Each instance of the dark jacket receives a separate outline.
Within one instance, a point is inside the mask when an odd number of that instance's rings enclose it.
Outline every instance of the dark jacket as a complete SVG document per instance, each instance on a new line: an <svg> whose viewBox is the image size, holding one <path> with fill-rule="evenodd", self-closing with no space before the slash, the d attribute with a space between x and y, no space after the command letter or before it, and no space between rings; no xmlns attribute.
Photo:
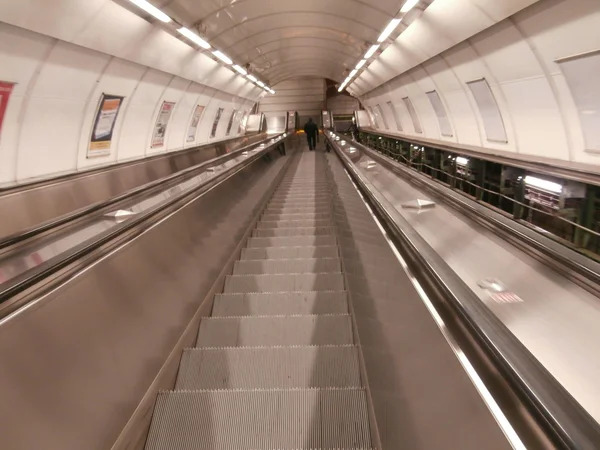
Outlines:
<svg viewBox="0 0 600 450"><path fill-rule="evenodd" d="M312 122L307 122L304 127L304 131L307 135L315 137L318 135L318 127L316 123Z"/></svg>

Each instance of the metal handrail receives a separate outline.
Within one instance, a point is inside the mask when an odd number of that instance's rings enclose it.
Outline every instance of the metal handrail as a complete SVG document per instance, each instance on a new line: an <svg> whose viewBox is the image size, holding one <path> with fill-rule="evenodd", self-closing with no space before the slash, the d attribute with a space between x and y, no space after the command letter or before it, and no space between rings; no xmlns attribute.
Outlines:
<svg viewBox="0 0 600 450"><path fill-rule="evenodd" d="M476 189L499 197L510 201L513 203L526 208L530 210L538 212L571 225L585 232L600 238L600 233L586 227L582 225L565 218L524 203L503 194L499 192L493 191L463 178L456 176L444 171L443 169L436 168L425 163L410 161L402 155L392 154L395 156L400 156L412 166L419 166L428 168L437 173L441 172L450 178L472 186ZM447 183L444 183L449 187L462 194L467 194ZM431 174L431 178L435 181L441 182L441 180L435 178ZM473 200L481 203L485 203L476 198ZM417 171L425 175L426 175L423 171ZM411 168L408 164L407 168Z"/></svg>
<svg viewBox="0 0 600 450"><path fill-rule="evenodd" d="M51 220L19 233L5 237L0 240L0 250L10 247L56 228L58 228L90 214L129 199L133 197L150 191L158 186L180 179L191 173L234 158L242 153L280 136L286 133L281 133L241 148L224 155L208 160L194 166L184 169L166 177L147 183L111 198L111 199L93 204Z"/></svg>
<svg viewBox="0 0 600 450"><path fill-rule="evenodd" d="M355 167L347 155L330 139L332 144L348 172L382 219L392 236L395 242L420 270L414 272L427 277L435 286L451 303L460 314L460 319L467 327L486 353L491 356L498 370L522 400L542 428L549 434L549 438L560 448L576 450L595 448L600 439L600 426L570 394L533 356L493 313L449 267L443 260L426 242L411 225L398 214L393 214L394 207L390 204L386 205L374 193L369 181Z"/></svg>
<svg viewBox="0 0 600 450"><path fill-rule="evenodd" d="M398 168L402 170L416 182L422 184L446 201L450 201L462 208L482 218L488 223L526 243L532 248L549 257L551 261L559 261L563 268L570 268L576 276L566 276L595 295L600 295L600 269L597 262L585 255L580 254L571 246L565 246L549 233L544 235L528 227L527 229L539 237L534 237L516 229L514 225L509 225L490 215L492 211L485 203L470 199L459 190L448 187L454 193L458 193L464 200L459 199L440 191L443 183L434 178L426 178L437 183L437 187L428 183L427 179L419 179L417 175L426 176L423 172L413 170L401 164ZM368 154L373 151L372 156L379 158L386 163L393 165L395 161L390 161L382 154L361 144L354 144ZM564 248L564 252L572 252L572 254L563 254L563 252L549 246L549 242ZM467 202L472 201L476 205L483 207L489 212L483 213L474 206ZM522 226L522 221L514 221L513 223ZM498 216L508 219L502 213ZM541 242L546 238L548 243Z"/></svg>
<svg viewBox="0 0 600 450"><path fill-rule="evenodd" d="M286 141L290 135L273 143L260 151L249 156L247 160L242 163L226 169L214 177L184 192L179 196L161 203L151 208L147 211L116 226L59 255L24 273L2 284L2 290L0 290L0 305L16 295L28 289L100 247L117 238L132 229L137 227L151 218L173 205L191 197L200 195L200 191L204 192L220 183L225 179L244 169ZM275 139L271 136L270 140Z"/></svg>
<svg viewBox="0 0 600 450"><path fill-rule="evenodd" d="M375 136L380 136L388 139L399 140L409 143L414 143L431 148L463 155L501 164L533 171L542 174L600 186L600 172L596 172L577 168L563 167L558 166L559 162L553 165L552 162L533 161L495 154L486 154L484 147L480 150L476 148L470 149L464 146L457 144L447 145L443 143L432 141L414 136L402 135L396 135L371 128L361 128L361 132Z"/></svg>

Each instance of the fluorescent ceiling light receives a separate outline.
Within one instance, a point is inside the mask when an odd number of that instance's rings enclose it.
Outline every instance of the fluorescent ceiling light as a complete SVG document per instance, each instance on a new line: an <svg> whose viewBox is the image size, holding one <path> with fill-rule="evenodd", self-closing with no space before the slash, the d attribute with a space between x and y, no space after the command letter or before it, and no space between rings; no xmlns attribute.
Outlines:
<svg viewBox="0 0 600 450"><path fill-rule="evenodd" d="M275 95L276 92L272 89L269 89L269 92L273 95Z"/></svg>
<svg viewBox="0 0 600 450"><path fill-rule="evenodd" d="M469 162L469 159L464 157L459 156L457 157L456 158L456 163L459 165L463 166L467 166Z"/></svg>
<svg viewBox="0 0 600 450"><path fill-rule="evenodd" d="M265 87L265 84L261 81L259 80L255 83L258 83L256 84L263 88Z"/></svg>
<svg viewBox="0 0 600 450"><path fill-rule="evenodd" d="M238 65L234 65L233 67L236 71L242 75L247 75L247 71L245 69Z"/></svg>
<svg viewBox="0 0 600 450"><path fill-rule="evenodd" d="M356 74L358 72L357 69L353 69L355 70L352 70L348 76L348 79L352 79Z"/></svg>
<svg viewBox="0 0 600 450"><path fill-rule="evenodd" d="M184 36L199 46L205 49L209 49L211 48L210 44L203 39L201 38L190 30L184 27L181 28L177 30L177 31Z"/></svg>
<svg viewBox="0 0 600 450"><path fill-rule="evenodd" d="M401 19L397 18L393 18L390 22L379 37L377 41L382 42L386 40L390 35L397 27L400 23Z"/></svg>
<svg viewBox="0 0 600 450"><path fill-rule="evenodd" d="M358 64L357 64L355 68L356 70L360 70L365 64L366 63L366 59L361 60Z"/></svg>
<svg viewBox="0 0 600 450"><path fill-rule="evenodd" d="M380 45L379 44L375 44L367 51L364 57L364 59L368 59L372 56L373 56L375 52L379 49Z"/></svg>
<svg viewBox="0 0 600 450"><path fill-rule="evenodd" d="M400 10L401 13L406 13L412 9L417 3L418 5L419 0L407 0Z"/></svg>
<svg viewBox="0 0 600 450"><path fill-rule="evenodd" d="M220 51L219 50L215 50L214 52L213 50L213 55L215 56L223 62L227 64L232 64L233 62L230 58Z"/></svg>
<svg viewBox="0 0 600 450"><path fill-rule="evenodd" d="M560 184L528 175L525 178L525 183L532 186L551 192L558 194L562 192L563 187Z"/></svg>
<svg viewBox="0 0 600 450"><path fill-rule="evenodd" d="M163 22L168 23L172 20L169 16L145 0L128 0L137 6L157 19Z"/></svg>
<svg viewBox="0 0 600 450"><path fill-rule="evenodd" d="M254 76L250 74L246 76L249 77L247 78L254 82L258 82L258 79Z"/></svg>

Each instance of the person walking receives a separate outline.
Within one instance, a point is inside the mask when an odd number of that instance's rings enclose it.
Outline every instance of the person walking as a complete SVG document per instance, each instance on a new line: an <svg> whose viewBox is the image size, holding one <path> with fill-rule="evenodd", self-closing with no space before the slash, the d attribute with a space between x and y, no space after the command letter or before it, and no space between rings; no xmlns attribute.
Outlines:
<svg viewBox="0 0 600 450"><path fill-rule="evenodd" d="M315 150L318 137L319 129L318 131L318 126L314 123L312 118L309 118L308 122L304 125L304 132L306 133L309 146L309 150L311 151Z"/></svg>

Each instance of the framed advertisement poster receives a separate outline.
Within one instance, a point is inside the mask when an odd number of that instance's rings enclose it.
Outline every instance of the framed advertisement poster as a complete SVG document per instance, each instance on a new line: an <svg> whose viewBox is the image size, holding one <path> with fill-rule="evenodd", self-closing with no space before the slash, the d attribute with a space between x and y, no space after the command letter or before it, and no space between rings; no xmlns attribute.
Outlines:
<svg viewBox="0 0 600 450"><path fill-rule="evenodd" d="M196 141L196 136L199 123L205 108L204 106L197 105L193 113L191 121L189 126L187 135L186 140L188 143Z"/></svg>
<svg viewBox="0 0 600 450"><path fill-rule="evenodd" d="M218 108L213 124L211 131L210 137L211 139L215 137L219 123L219 122L224 111L224 109L222 108Z"/></svg>
<svg viewBox="0 0 600 450"><path fill-rule="evenodd" d="M226 136L229 136L231 133L232 128L234 121L237 116L237 110L234 109L231 114L228 124L226 132Z"/></svg>
<svg viewBox="0 0 600 450"><path fill-rule="evenodd" d="M14 83L0 81L0 138L1 140L1 135L3 122L5 117L9 99L12 93L14 87Z"/></svg>
<svg viewBox="0 0 600 450"><path fill-rule="evenodd" d="M174 102L168 102L164 101L162 105L157 118L152 137L151 148L156 148L164 146L168 123L169 123L175 104Z"/></svg>
<svg viewBox="0 0 600 450"><path fill-rule="evenodd" d="M109 95L103 93L100 99L93 124L93 126L87 153L88 158L108 155L110 152L114 129L118 115L125 97Z"/></svg>

